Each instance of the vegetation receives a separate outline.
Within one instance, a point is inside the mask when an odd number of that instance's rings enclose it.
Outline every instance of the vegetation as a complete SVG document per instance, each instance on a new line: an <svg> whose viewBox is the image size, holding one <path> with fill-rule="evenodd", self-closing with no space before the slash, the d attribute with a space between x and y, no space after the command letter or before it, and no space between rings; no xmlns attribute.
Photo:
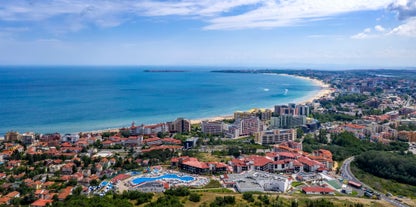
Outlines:
<svg viewBox="0 0 416 207"><path fill-rule="evenodd" d="M235 204L236 203L235 198L234 196L225 196L223 197L216 197L214 201L210 204L210 207L216 207L231 206Z"/></svg>
<svg viewBox="0 0 416 207"><path fill-rule="evenodd" d="M176 187L178 188L173 188L169 189L164 192L165 195L178 196L188 196L190 193L189 189L186 187Z"/></svg>
<svg viewBox="0 0 416 207"><path fill-rule="evenodd" d="M195 202L199 202L201 199L201 195L197 193L190 193L189 198L190 201Z"/></svg>
<svg viewBox="0 0 416 207"><path fill-rule="evenodd" d="M416 185L416 157L412 154L401 154L389 152L375 151L368 151L356 156L355 161L358 167L363 170L377 176L388 179L392 179L405 184Z"/></svg>
<svg viewBox="0 0 416 207"><path fill-rule="evenodd" d="M305 137L303 144L304 151L309 152L321 148L326 149L331 151L333 155L333 159L336 161L340 161L345 159L351 156L358 155L364 152L372 150L381 151L406 151L408 148L408 144L404 142L392 142L388 144L376 143L371 142L367 140L361 140L355 137L353 133L347 132L343 132L338 134L331 134L332 142L328 144L319 143L319 136L315 138L310 136Z"/></svg>
<svg viewBox="0 0 416 207"><path fill-rule="evenodd" d="M150 204L145 205L145 207L181 207L185 206L180 202L180 201L178 197L169 195L164 195L166 196L159 197L157 200L157 201L149 203Z"/></svg>
<svg viewBox="0 0 416 207"><path fill-rule="evenodd" d="M400 195L413 198L416 198L416 186L400 183L394 180L390 179L386 179L379 177L376 176L358 168L355 162L351 163L351 170L354 175L361 181L369 185L376 190L380 192L387 193L387 192L391 193L395 195Z"/></svg>
<svg viewBox="0 0 416 207"><path fill-rule="evenodd" d="M245 192L244 194L243 192L243 199L249 202L254 202L254 200L253 193L249 192Z"/></svg>
<svg viewBox="0 0 416 207"><path fill-rule="evenodd" d="M58 207L75 206L79 206L100 207L133 207L133 204L128 201L127 199L111 198L107 196L101 197L96 196L89 198L85 196L69 196L71 197L64 201L66 202L53 202L53 207Z"/></svg>
<svg viewBox="0 0 416 207"><path fill-rule="evenodd" d="M211 179L209 183L208 184L203 187L205 188L220 188L222 187L221 183L217 180Z"/></svg>

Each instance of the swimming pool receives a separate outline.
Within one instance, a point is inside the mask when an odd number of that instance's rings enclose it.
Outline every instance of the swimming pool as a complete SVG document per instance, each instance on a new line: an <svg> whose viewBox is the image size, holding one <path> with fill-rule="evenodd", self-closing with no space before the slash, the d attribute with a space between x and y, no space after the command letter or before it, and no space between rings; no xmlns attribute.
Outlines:
<svg viewBox="0 0 416 207"><path fill-rule="evenodd" d="M173 179L178 180L183 182L187 182L194 181L195 179L194 177L190 176L179 176L175 174L165 174L165 175L157 177L142 177L136 178L131 181L133 183L131 184L137 185L146 182L159 180L166 179Z"/></svg>

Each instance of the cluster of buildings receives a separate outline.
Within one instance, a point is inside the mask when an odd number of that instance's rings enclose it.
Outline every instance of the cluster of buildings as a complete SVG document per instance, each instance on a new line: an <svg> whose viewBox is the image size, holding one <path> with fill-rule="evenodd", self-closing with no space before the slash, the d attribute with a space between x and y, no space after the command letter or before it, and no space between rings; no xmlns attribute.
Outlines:
<svg viewBox="0 0 416 207"><path fill-rule="evenodd" d="M236 138L244 136L253 135L257 137L265 137L263 142L261 138L256 138L260 144L277 144L283 141L295 140L296 136L296 130L291 130L289 129L300 128L305 132L314 131L320 127L319 122L309 117L310 111L310 107L307 105L297 105L293 103L286 105L276 105L274 111L269 109L252 109L248 111L242 112L239 111L234 113L234 122L230 124L222 121L202 121L201 128L203 133L211 135L223 135L230 138Z"/></svg>
<svg viewBox="0 0 416 207"><path fill-rule="evenodd" d="M311 153L310 154L302 151L302 144L294 141L288 141L274 146L272 152L268 152L265 156L255 155L244 155L230 160L227 164L218 162L201 162L196 158L185 156L171 158L171 165L189 173L203 174L241 173L247 171L261 171L271 173L281 173L316 172L331 171L333 167L332 153L330 151L322 149L316 150Z"/></svg>

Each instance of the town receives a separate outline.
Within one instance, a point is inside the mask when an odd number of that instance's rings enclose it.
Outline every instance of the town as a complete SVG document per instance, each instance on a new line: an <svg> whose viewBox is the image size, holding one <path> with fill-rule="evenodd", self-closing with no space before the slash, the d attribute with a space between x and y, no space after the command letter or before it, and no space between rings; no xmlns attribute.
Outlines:
<svg viewBox="0 0 416 207"><path fill-rule="evenodd" d="M291 103L275 105L273 109L255 109L235 112L231 118L216 120L205 120L196 123L183 117L168 122L149 125L132 123L130 127L118 129L66 134L9 131L1 140L0 167L0 205L24 205L35 207L54 205L63 205L78 196L104 198L108 195L125 195L134 190L152 195L149 199L137 203L157 206L151 198L154 194L170 194L173 189L190 191L189 200L202 206L215 206L230 200L236 199L246 204L258 206L255 202L268 207L275 200L277 206L302 206L302 197L313 199L314 194L330 199L322 202L347 203L353 205L372 203L381 206L415 206L416 193L416 159L414 154L416 150L416 77L414 71L374 70L340 71L335 72L310 70L288 71L260 70L257 73L284 73L317 79L329 85L331 93L307 103ZM215 192L217 196L215 200L204 199L204 192ZM339 201L330 200L333 196L343 200ZM369 180L368 175L381 179ZM393 179L394 185L385 184ZM380 161L384 156L392 159ZM252 194L260 193L257 199ZM222 71L227 72L248 72L244 71Z"/></svg>

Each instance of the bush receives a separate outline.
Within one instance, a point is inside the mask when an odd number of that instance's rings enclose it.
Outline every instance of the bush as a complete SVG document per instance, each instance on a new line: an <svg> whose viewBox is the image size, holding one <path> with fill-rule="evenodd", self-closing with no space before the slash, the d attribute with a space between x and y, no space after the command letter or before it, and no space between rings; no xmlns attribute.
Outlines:
<svg viewBox="0 0 416 207"><path fill-rule="evenodd" d="M189 200L193 202L199 202L201 200L201 196L199 194L195 193L191 193L189 197Z"/></svg>
<svg viewBox="0 0 416 207"><path fill-rule="evenodd" d="M254 202L253 194L249 192L245 192L244 194L243 192L243 199L249 202Z"/></svg>

